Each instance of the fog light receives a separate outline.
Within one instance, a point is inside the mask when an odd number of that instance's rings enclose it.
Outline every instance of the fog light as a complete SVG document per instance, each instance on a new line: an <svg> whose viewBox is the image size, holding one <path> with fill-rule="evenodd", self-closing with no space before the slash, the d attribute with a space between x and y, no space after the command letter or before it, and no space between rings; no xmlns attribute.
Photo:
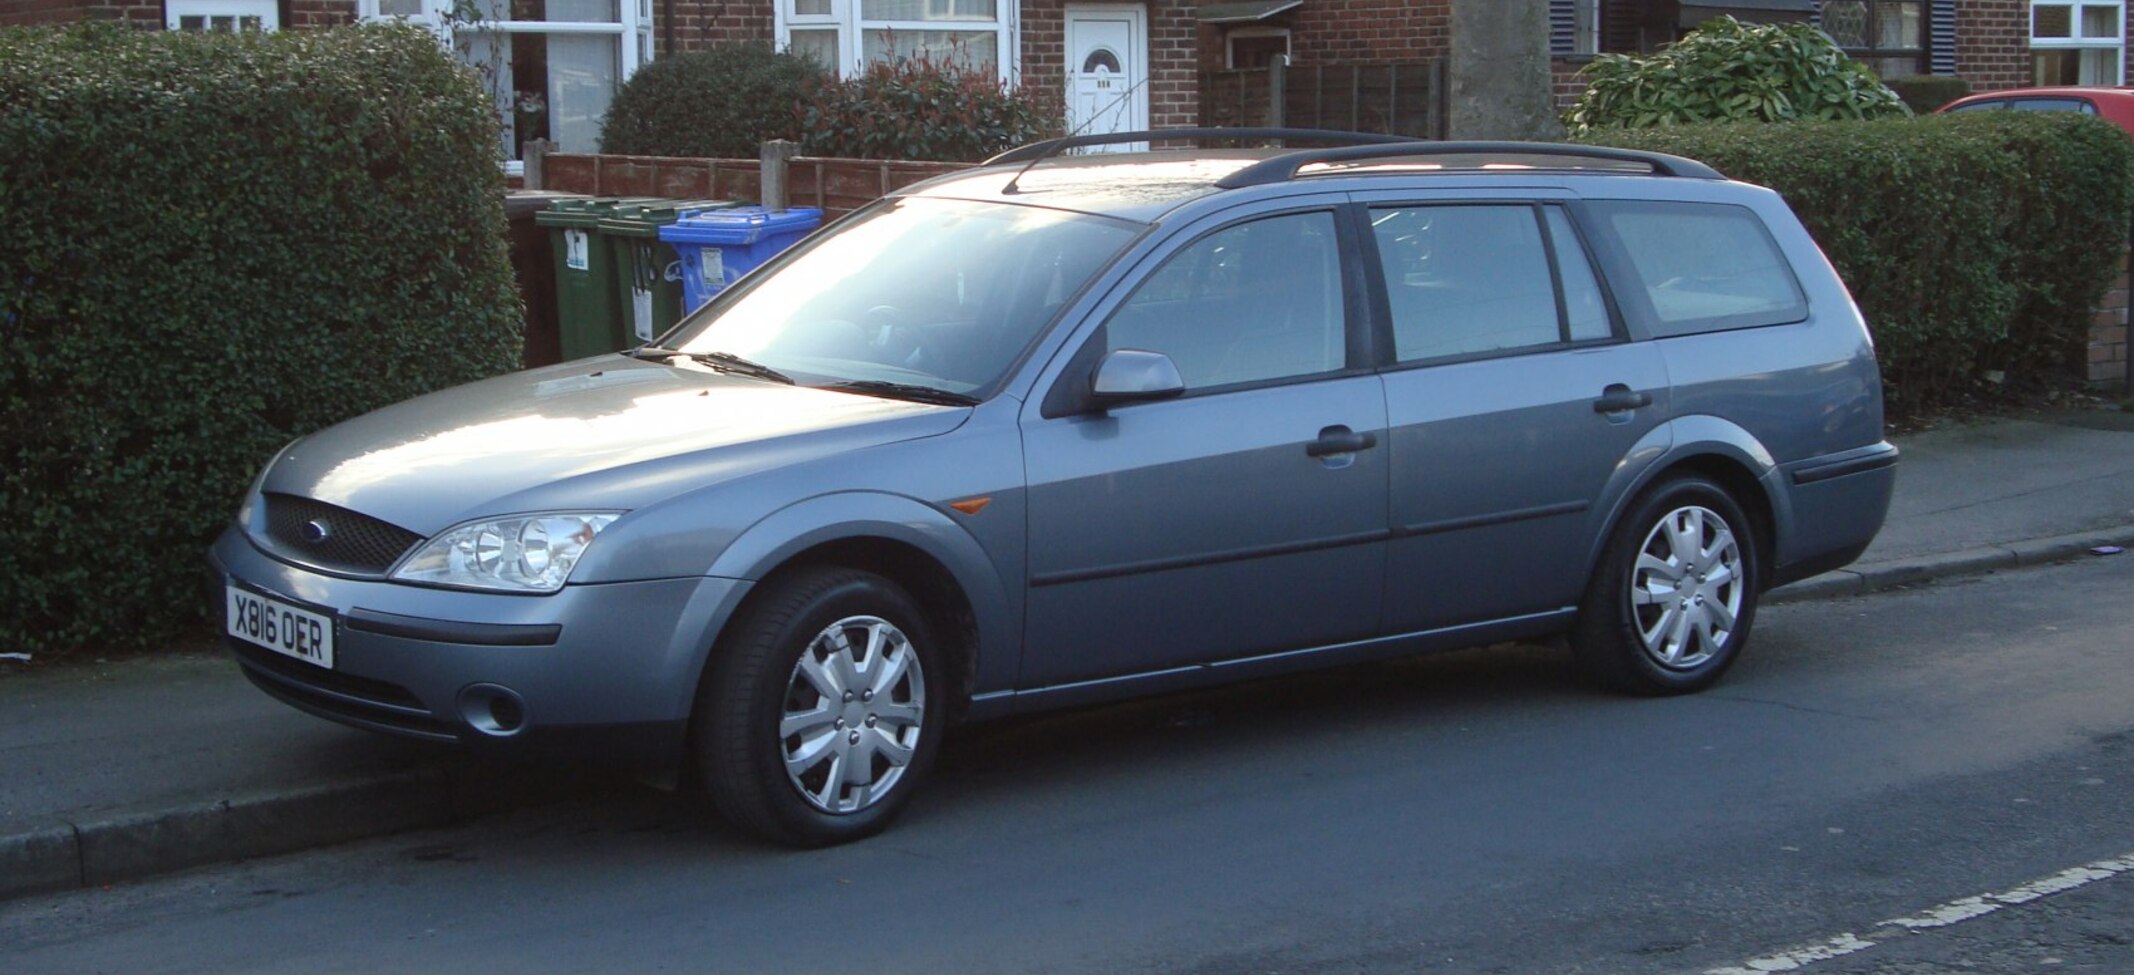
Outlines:
<svg viewBox="0 0 2134 975"><path fill-rule="evenodd" d="M509 737L524 729L526 722L526 709L523 699L514 691L495 684L476 684L464 688L458 696L458 710L464 723L477 732L490 737Z"/></svg>

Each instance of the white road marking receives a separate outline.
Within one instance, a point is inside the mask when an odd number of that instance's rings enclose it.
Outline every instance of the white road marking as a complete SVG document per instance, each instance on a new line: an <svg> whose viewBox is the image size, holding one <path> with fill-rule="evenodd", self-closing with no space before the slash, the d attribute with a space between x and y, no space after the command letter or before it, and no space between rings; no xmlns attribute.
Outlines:
<svg viewBox="0 0 2134 975"><path fill-rule="evenodd" d="M1794 971L1812 963L1839 957L1874 947L1875 943L1860 939L1849 932L1820 943L1801 946L1769 956L1748 960L1742 966L1710 969L1704 975L1765 975L1769 973Z"/></svg>
<svg viewBox="0 0 2134 975"><path fill-rule="evenodd" d="M2002 892L1976 895L1953 900L1914 915L1882 921L1875 927L1896 936L1946 927L1990 914L2007 906L2019 905L2134 871L2134 853L2069 869ZM1802 945L1771 955L1748 960L1741 965L1709 969L1703 975L1766 975L1777 972L1793 972L1812 964L1873 948L1876 943L1847 932L1824 941Z"/></svg>

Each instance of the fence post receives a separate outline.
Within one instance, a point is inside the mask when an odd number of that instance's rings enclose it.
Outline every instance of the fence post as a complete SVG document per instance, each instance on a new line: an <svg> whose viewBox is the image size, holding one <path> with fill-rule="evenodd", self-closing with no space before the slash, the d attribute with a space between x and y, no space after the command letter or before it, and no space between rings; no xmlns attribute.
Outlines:
<svg viewBox="0 0 2134 975"><path fill-rule="evenodd" d="M1277 55L1270 59L1268 66L1268 87L1269 93L1268 126L1278 128L1285 127L1286 76L1287 56Z"/></svg>
<svg viewBox="0 0 2134 975"><path fill-rule="evenodd" d="M789 205L789 163L799 152L799 144L788 140L773 140L760 144L760 203L767 210L775 212L786 210Z"/></svg>
<svg viewBox="0 0 2134 975"><path fill-rule="evenodd" d="M529 190L539 190L544 188L544 171L545 157L559 147L556 143L545 139L533 139L522 144L522 158L523 162L522 179L523 188Z"/></svg>

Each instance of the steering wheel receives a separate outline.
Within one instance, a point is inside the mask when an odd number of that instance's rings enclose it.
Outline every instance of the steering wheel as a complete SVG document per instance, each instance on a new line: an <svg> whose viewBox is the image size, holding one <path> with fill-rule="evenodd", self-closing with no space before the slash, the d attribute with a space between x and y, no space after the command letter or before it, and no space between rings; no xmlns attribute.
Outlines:
<svg viewBox="0 0 2134 975"><path fill-rule="evenodd" d="M925 358L922 346L923 335L916 327L910 324L901 310L887 303L870 307L864 314L862 324L867 334L870 357L879 362L907 368L918 368Z"/></svg>

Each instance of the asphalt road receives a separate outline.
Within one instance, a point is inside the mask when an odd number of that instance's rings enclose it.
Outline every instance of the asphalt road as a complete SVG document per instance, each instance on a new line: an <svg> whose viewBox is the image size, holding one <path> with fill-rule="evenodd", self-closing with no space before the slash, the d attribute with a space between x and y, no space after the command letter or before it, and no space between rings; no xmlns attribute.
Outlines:
<svg viewBox="0 0 2134 975"><path fill-rule="evenodd" d="M1767 608L1746 658L1719 688L1695 697L1637 701L1592 692L1570 679L1561 652L1536 646L1463 653L963 730L946 748L940 777L890 834L852 847L794 854L697 827L675 801L635 790L424 833L0 906L0 969L9 972L688 972L1685 973L1790 963L1809 975L1936 975L1959 972L2134 971L2134 559L2121 555L1883 595ZM1953 917L1984 906L1966 921L1906 926L1886 920ZM2070 875L2050 897L2008 896Z"/></svg>

